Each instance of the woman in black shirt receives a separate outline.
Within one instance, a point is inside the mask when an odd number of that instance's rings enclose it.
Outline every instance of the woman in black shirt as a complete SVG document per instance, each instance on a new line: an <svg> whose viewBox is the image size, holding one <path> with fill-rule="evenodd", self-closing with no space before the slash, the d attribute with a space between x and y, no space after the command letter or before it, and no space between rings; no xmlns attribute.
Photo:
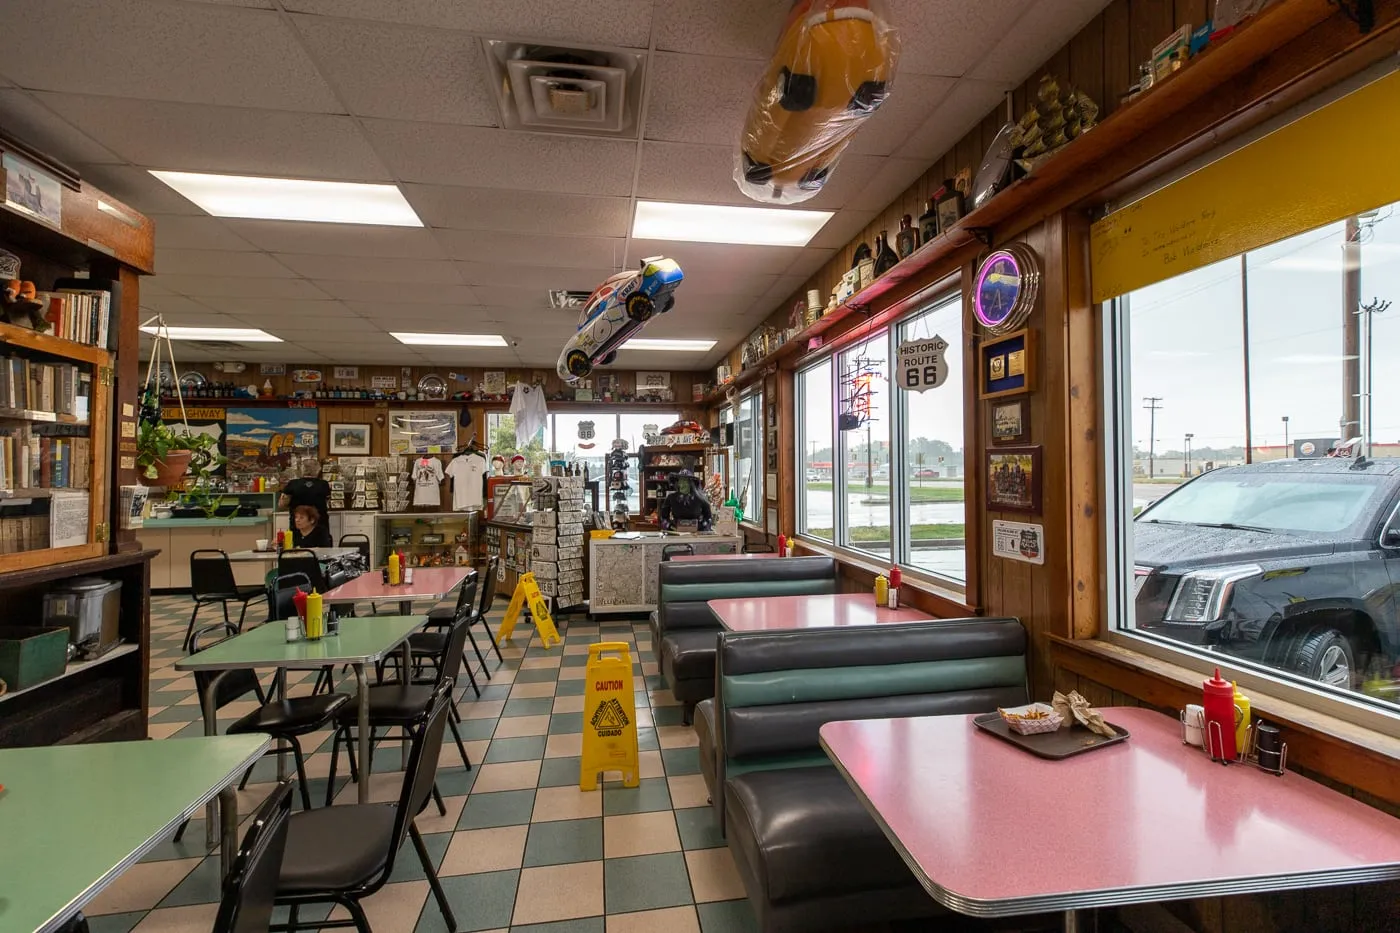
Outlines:
<svg viewBox="0 0 1400 933"><path fill-rule="evenodd" d="M321 521L315 508L308 505L298 505L292 508L293 532L293 547L304 548L333 547L333 541L328 526Z"/></svg>

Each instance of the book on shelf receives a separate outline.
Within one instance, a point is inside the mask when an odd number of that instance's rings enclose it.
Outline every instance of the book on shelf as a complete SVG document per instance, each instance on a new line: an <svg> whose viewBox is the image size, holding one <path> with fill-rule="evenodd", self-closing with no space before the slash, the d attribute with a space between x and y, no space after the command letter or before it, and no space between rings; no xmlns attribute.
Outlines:
<svg viewBox="0 0 1400 933"><path fill-rule="evenodd" d="M51 325L53 336L104 349L108 346L108 336L111 307L111 293L103 290L70 288L59 288L53 291L39 293L39 299L45 303L45 318Z"/></svg>
<svg viewBox="0 0 1400 933"><path fill-rule="evenodd" d="M8 491L19 489L88 489L91 477L91 441L88 437L41 434L28 427L0 429L0 489Z"/></svg>
<svg viewBox="0 0 1400 933"><path fill-rule="evenodd" d="M24 410L70 416L79 421L86 421L89 415L92 392L92 374L81 366L69 363L41 363L22 357L0 357L0 409Z"/></svg>

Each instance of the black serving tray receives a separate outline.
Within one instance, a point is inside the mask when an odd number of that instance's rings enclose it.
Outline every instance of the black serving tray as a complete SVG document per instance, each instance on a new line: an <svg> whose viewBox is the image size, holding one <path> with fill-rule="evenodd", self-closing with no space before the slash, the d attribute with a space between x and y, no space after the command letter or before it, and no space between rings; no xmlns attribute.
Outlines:
<svg viewBox="0 0 1400 933"><path fill-rule="evenodd" d="M1128 731L1112 723L1106 723L1117 733L1112 737L1101 736L1079 725L1049 733L1022 735L1012 730L997 712L974 716L973 723L977 728L1019 747L1036 756L1053 760L1063 759L1125 741L1131 736Z"/></svg>

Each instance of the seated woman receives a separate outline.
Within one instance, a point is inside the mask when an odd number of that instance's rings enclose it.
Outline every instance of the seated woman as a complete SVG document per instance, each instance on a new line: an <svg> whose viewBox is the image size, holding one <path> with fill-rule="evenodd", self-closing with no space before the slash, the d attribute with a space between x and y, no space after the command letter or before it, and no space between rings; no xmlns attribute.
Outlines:
<svg viewBox="0 0 1400 933"><path fill-rule="evenodd" d="M293 546L299 548L333 547L333 540L328 526L320 522L318 512L313 506L305 505L294 506L292 513L293 527Z"/></svg>

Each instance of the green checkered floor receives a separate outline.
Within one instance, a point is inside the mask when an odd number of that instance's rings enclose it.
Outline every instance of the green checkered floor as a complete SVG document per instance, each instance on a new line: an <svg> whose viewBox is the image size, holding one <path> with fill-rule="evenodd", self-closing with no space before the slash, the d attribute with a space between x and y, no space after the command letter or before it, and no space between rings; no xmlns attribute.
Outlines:
<svg viewBox="0 0 1400 933"><path fill-rule="evenodd" d="M752 914L713 815L699 771L695 732L681 723L681 709L662 684L648 627L641 621L568 624L563 646L544 651L528 625L519 628L502 664L490 655L480 700L466 687L461 705L463 738L474 768L466 771L454 743L444 743L438 779L449 812L443 818L432 805L417 819L463 931L514 931L518 933L687 933L736 933L755 929ZM219 894L218 857L204 848L204 822L194 821L180 843L167 841L95 900L87 910L94 933L205 933L212 928ZM601 639L633 644L642 777L640 788L627 789L614 782L593 793L580 792L578 785L586 646ZM203 733L192 677L174 670L192 604L188 596L154 596L152 602L151 738ZM407 845L397 861L392 882L365 903L375 933L438 933L446 928L415 855ZM386 742L375 756L373 800L394 800L401 782L396 742ZM304 740L314 802L324 801L330 754L329 733ZM274 784L275 760L261 762L240 801L240 816L248 816ZM335 800L354 801L342 760ZM251 700L232 703L221 712L230 721L254 707ZM315 676L291 674L288 681L308 691ZM202 623L216 622L217 609L201 614ZM302 911L302 921L324 918Z"/></svg>

